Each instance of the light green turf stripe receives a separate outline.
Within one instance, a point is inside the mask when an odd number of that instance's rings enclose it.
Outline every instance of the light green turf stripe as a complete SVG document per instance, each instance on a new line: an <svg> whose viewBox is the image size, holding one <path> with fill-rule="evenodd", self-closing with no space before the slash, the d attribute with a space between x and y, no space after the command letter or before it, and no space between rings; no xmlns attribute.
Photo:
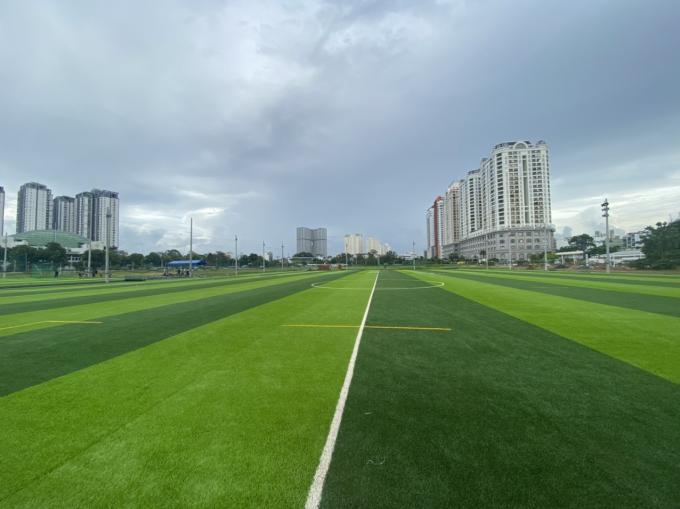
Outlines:
<svg viewBox="0 0 680 509"><path fill-rule="evenodd" d="M582 301L543 293L517 289L445 275L419 272L415 276L426 281L445 277L447 282L445 289L474 301L588 346L594 349L680 384L680 318Z"/></svg>
<svg viewBox="0 0 680 509"><path fill-rule="evenodd" d="M250 279L240 283L226 285L222 287L202 288L181 292L151 296L129 298L112 301L65 307L58 307L59 302L55 300L55 307L51 309L5 315L2 318L2 325L6 327L16 325L35 324L27 327L0 330L0 337L24 332L28 330L39 329L56 326L56 324L44 323L50 320L89 320L98 319L143 309L147 309L204 298L268 286L282 284L288 281L303 279L310 279L310 283L332 273L306 273L284 278L277 278L261 281Z"/></svg>
<svg viewBox="0 0 680 509"><path fill-rule="evenodd" d="M550 276L524 276L516 271L512 275L507 272L502 273L496 271L489 273L485 271L469 270L460 270L460 273L484 277L492 277L550 284L555 284L563 286L589 288L614 291L624 293L630 293L680 298L680 288L642 285L632 285L623 283L607 282L596 280L590 281L561 278L554 278ZM437 271L437 273L446 273L443 271ZM448 274L454 276L456 274Z"/></svg>
<svg viewBox="0 0 680 509"><path fill-rule="evenodd" d="M357 330L295 330L280 327L289 320L309 322L321 316L335 322L360 323L365 300L354 293L310 289L206 325L111 360L0 399L0 501L0 505L11 507L188 507L302 507L322 449ZM361 273L347 276L357 281L373 275Z"/></svg>
<svg viewBox="0 0 680 509"><path fill-rule="evenodd" d="M623 281L630 281L656 283L656 282L673 283L680 285L680 274L631 274L627 273L623 274L619 274L613 273L609 275L599 272L595 273L585 272L555 272L533 271L530 273L558 279L565 279L575 277L591 278L594 281L614 282L618 280ZM442 266L440 270L449 271L463 270L477 273L482 272L486 272L496 274L508 274L510 271L506 268L492 268L488 269L463 267L454 269L448 269ZM521 273L525 271L522 269L513 271L513 273Z"/></svg>
<svg viewBox="0 0 680 509"><path fill-rule="evenodd" d="M53 288L45 288L46 292L41 293L34 289L29 294L4 297L0 292L0 304L58 300L65 297L79 297L91 295L114 295L120 293L150 290L156 288L173 288L182 287L190 290L196 287L223 282L256 280L266 277L285 277L303 274L299 273L287 272L289 273L265 273L234 277L224 277L193 279L169 280L158 280L139 283L117 283L109 285L99 285L95 288L86 286L65 288L57 293Z"/></svg>

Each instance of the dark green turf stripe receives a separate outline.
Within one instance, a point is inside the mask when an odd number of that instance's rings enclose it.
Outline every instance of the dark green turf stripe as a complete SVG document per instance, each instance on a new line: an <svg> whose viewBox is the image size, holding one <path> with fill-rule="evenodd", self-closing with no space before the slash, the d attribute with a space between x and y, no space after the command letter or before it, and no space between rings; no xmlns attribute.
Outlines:
<svg viewBox="0 0 680 509"><path fill-rule="evenodd" d="M540 270L518 270L511 272L521 274L521 276L536 277L549 277L553 280L558 281L562 279L596 282L618 283L623 284L649 286L655 286L680 288L680 279L669 280L665 280L662 276L658 276L658 281L638 280L624 278L614 275L608 276L601 274L596 274L590 275L586 273L582 274L574 273L561 273L547 272ZM438 269L443 271L459 273L460 269ZM484 269L468 269L467 272L477 271L486 272ZM488 272L491 274L497 271L493 270ZM511 273L508 269L507 273Z"/></svg>
<svg viewBox="0 0 680 509"><path fill-rule="evenodd" d="M101 362L227 316L279 299L310 288L310 277L300 280L197 300L102 318L101 325L83 325L75 324L32 331L0 338L0 397ZM330 279L341 277L345 272L326 276Z"/></svg>
<svg viewBox="0 0 680 509"><path fill-rule="evenodd" d="M447 274L459 278L524 290L528 290L542 293L631 309L675 316L680 316L680 299L671 297L632 293L584 287L563 286L557 281L530 281L497 277L489 275L476 275L468 273L457 272Z"/></svg>
<svg viewBox="0 0 680 509"><path fill-rule="evenodd" d="M136 288L128 291L72 297L67 297L57 300L53 299L14 303L0 304L0 316L18 313L29 312L89 304L121 300L126 299L185 292L189 291L213 288L240 283L242 279L234 278L233 279L207 280L196 285L195 281L186 280L186 284L182 284L169 286L155 285L147 289ZM272 274L271 276L264 276L257 279L257 281L262 281L276 277L281 277ZM253 281L252 278L245 281Z"/></svg>
<svg viewBox="0 0 680 509"><path fill-rule="evenodd" d="M680 507L680 428L678 424L680 389L674 384L507 315L495 311L444 290L436 289L427 291L375 292L369 316L369 324L410 324L452 327L451 333L404 332L366 329L322 501L322 507L444 508L517 507Z"/></svg>

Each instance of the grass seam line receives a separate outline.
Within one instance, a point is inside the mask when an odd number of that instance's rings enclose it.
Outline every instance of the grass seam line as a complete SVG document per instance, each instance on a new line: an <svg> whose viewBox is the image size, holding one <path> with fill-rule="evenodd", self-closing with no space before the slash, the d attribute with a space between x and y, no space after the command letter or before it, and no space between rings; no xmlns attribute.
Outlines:
<svg viewBox="0 0 680 509"><path fill-rule="evenodd" d="M379 329L402 330L427 331L450 331L453 329L446 327L434 327L412 326L399 326L377 325L365 325L364 329ZM281 327L300 328L359 328L359 325L333 324L285 324Z"/></svg>
<svg viewBox="0 0 680 509"><path fill-rule="evenodd" d="M339 430L350 385L352 380L359 348L372 300L380 273L379 270L376 275L360 326L357 334L345 377L328 434L312 484L310 487L305 505L305 509L318 509L321 499L324 484L328 472Z"/></svg>

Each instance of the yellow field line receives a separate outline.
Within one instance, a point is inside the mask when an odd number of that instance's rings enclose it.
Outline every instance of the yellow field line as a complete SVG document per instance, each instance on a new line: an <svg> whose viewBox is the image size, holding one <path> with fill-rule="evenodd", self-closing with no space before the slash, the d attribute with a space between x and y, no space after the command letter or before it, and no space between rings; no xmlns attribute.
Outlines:
<svg viewBox="0 0 680 509"><path fill-rule="evenodd" d="M403 326L394 326L372 325L366 325L365 328L374 329L412 330L431 331L451 331L451 328L433 327ZM339 325L317 324L286 324L282 327L311 328L359 328L359 325Z"/></svg>
<svg viewBox="0 0 680 509"><path fill-rule="evenodd" d="M0 331L12 329L17 328L28 327L36 325L51 323L58 324L101 324L104 322L98 321L73 321L51 320L47 320L43 321L33 322L29 323L5 327L0 328Z"/></svg>

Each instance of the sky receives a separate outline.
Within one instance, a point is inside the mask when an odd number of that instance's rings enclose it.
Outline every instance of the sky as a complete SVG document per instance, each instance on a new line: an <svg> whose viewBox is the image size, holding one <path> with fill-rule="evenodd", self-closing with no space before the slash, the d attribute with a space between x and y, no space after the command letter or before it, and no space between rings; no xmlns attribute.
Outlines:
<svg viewBox="0 0 680 509"><path fill-rule="evenodd" d="M294 254L296 226L328 227L329 253L342 251L342 235L357 232L376 237L401 252L425 248L425 210L450 183L476 167L497 143L513 140L545 140L551 151L553 219L559 234L590 232L603 228L599 203L609 198L612 226L629 232L680 215L680 3L676 0L537 0L299 1L207 0L148 2L37 1L7 0L0 3L0 184L6 191L5 230L14 232L17 188L24 182L37 181L49 186L57 197L100 187L121 193L121 248L133 253L175 248L188 252L188 219L193 217L195 251L233 251L233 235L239 235L239 251L260 251L263 240L270 251Z"/></svg>

